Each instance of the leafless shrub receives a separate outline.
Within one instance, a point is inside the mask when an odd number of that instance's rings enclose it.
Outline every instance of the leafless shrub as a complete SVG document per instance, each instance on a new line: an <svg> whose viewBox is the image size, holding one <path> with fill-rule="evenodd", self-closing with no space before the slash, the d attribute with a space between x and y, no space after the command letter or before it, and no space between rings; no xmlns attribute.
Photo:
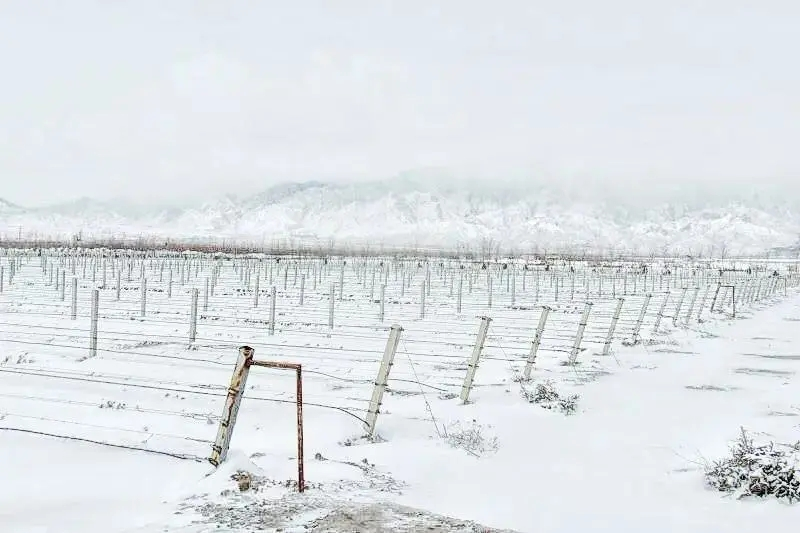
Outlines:
<svg viewBox="0 0 800 533"><path fill-rule="evenodd" d="M536 384L532 391L521 383L521 392L523 396L528 402L539 405L543 408L553 410L558 410L566 415L570 415L576 413L579 396L576 394L562 397L551 380L544 381L546 382Z"/></svg>
<svg viewBox="0 0 800 533"><path fill-rule="evenodd" d="M773 495L777 498L788 500L790 504L800 500L800 471L797 467L800 456L800 443L779 449L773 442L763 445L755 445L753 441L742 427L740 437L731 445L730 456L712 463L705 468L705 480L707 485L719 491L735 495L737 499L755 496L762 497Z"/></svg>
<svg viewBox="0 0 800 533"><path fill-rule="evenodd" d="M483 433L487 426L479 425L476 420L472 420L468 426L463 425L459 420L444 427L443 437L451 447L462 449L471 455L477 457L496 452L498 448L498 439L493 436L488 436Z"/></svg>

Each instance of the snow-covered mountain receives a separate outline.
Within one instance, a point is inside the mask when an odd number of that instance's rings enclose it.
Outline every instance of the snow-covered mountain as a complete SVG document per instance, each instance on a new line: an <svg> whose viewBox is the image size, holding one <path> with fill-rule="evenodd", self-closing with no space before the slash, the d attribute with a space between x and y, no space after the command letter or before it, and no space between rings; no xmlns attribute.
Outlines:
<svg viewBox="0 0 800 533"><path fill-rule="evenodd" d="M0 197L0 217L23 213L25 210L21 207L6 200Z"/></svg>
<svg viewBox="0 0 800 533"><path fill-rule="evenodd" d="M689 194L678 189L647 195L649 187L633 186L614 191L603 189L602 185L533 185L523 182L469 181L443 178L418 173L381 181L345 184L307 182L278 185L245 197L228 196L205 204L186 207L147 206L124 201L97 201L86 198L45 208L25 209L0 199L0 236L15 238L21 233L27 237L68 239L79 233L83 239L152 237L274 244L369 245L373 250L382 246L484 250L497 247L518 251L542 251L717 254L751 254L779 248L789 249L800 242L800 208L782 195L745 195L711 196L696 188Z"/></svg>

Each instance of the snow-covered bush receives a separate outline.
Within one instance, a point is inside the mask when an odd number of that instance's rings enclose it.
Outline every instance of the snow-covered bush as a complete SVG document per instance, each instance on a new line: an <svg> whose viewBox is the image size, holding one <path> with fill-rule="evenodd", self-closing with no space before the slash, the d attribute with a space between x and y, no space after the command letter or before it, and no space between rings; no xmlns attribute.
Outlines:
<svg viewBox="0 0 800 533"><path fill-rule="evenodd" d="M536 384L533 391L523 385L521 387L521 391L524 398L529 402L540 406L546 409L558 410L567 415L573 414L576 410L579 397L577 394L566 396L561 396L552 381L548 380L543 383Z"/></svg>
<svg viewBox="0 0 800 533"><path fill-rule="evenodd" d="M707 466L705 472L706 483L711 487L722 492L730 493L739 498L752 496L765 497L770 495L793 502L800 501L800 470L797 463L800 458L800 443L790 447L777 448L774 443L756 446L743 428L740 436L731 447L731 455Z"/></svg>
<svg viewBox="0 0 800 533"><path fill-rule="evenodd" d="M484 434L485 427L472 420L470 425L465 427L459 420L445 427L443 436L451 447L465 450L468 453L477 457L490 453L496 452L498 448L498 439Z"/></svg>

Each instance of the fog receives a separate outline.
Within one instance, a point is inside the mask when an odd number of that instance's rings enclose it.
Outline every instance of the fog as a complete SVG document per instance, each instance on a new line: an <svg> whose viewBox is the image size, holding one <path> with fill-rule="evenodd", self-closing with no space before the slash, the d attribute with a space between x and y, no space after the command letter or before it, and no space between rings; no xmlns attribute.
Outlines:
<svg viewBox="0 0 800 533"><path fill-rule="evenodd" d="M339 182L385 178L416 169L440 168L444 174L487 180L505 178L531 183L554 183L566 188L617 191L622 197L668 190L702 195L737 191L797 196L800 74L795 56L800 47L800 4L790 1L581 1L323 2L144 0L109 2L100 0L38 1L8 0L0 4L0 198L31 206L89 196L101 199L123 197L138 201L188 201L224 193L258 191L278 182L310 179Z"/></svg>

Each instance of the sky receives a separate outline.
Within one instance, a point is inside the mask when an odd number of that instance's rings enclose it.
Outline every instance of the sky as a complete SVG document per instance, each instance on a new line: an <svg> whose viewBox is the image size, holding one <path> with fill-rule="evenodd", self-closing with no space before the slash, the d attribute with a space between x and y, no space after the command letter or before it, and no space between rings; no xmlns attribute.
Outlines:
<svg viewBox="0 0 800 533"><path fill-rule="evenodd" d="M689 186L752 186L777 180L792 188L800 171L800 75L796 55L800 47L800 3L791 0L625 1L564 0L420 1L116 0L5 0L0 6L0 197L29 207L86 196L102 199L121 197L142 202L191 200L223 193L250 193L282 181L377 179L420 168L440 168L489 180L505 174L621 188L665 180Z"/></svg>

